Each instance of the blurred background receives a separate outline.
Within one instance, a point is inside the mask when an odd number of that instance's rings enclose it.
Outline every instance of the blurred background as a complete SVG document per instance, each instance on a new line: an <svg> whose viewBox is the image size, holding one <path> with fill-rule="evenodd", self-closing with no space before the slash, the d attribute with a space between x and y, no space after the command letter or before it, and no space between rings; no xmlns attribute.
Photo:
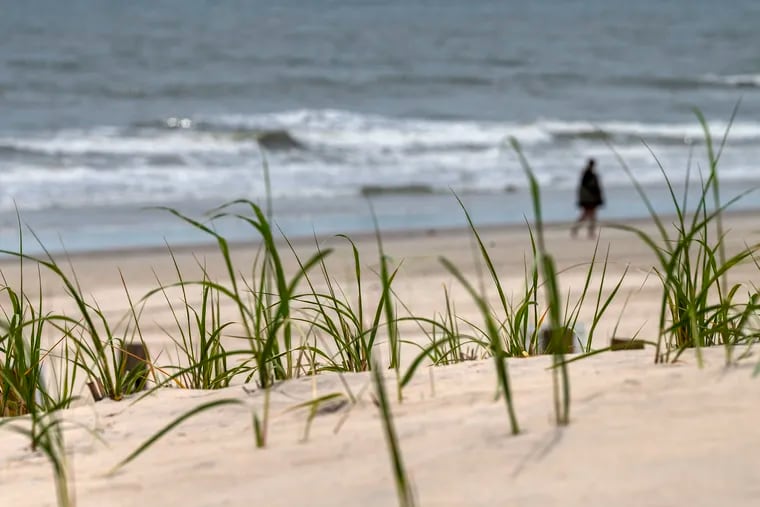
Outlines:
<svg viewBox="0 0 760 507"><path fill-rule="evenodd" d="M461 226L465 218L451 192L460 195L478 224L522 223L531 213L525 176L507 140L517 138L543 186L547 220L568 221L576 218L575 185L587 157L596 157L607 200L601 219L645 216L646 212L612 151L614 147L663 213L670 209L659 163L680 187L690 169L693 178L707 170L703 133L692 108L701 109L719 143L737 103L741 101L719 168L726 198L760 183L760 2L736 0L719 8L708 0L550 0L539 2L492 0L336 0L105 2L95 0L0 2L0 248L18 247L17 211L49 249L85 250L192 243L208 239L156 206L172 207L199 218L206 211L238 197L265 203L264 156L268 164L275 223L289 236L365 232L373 227L367 199L371 199L383 230ZM234 239L247 240L249 229L224 221L217 226ZM757 197L750 193L736 208L760 208Z"/></svg>

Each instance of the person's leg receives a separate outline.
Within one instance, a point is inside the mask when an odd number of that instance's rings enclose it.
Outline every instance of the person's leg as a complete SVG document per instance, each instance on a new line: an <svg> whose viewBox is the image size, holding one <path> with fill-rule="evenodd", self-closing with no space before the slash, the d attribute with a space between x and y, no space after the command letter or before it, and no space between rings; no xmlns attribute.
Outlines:
<svg viewBox="0 0 760 507"><path fill-rule="evenodd" d="M588 235L589 239L593 239L595 237L596 219L596 208L587 208L588 224Z"/></svg>
<svg viewBox="0 0 760 507"><path fill-rule="evenodd" d="M582 210L580 217L579 216L571 227L571 237L574 238L577 236L577 232L580 225L583 219L584 214Z"/></svg>
<svg viewBox="0 0 760 507"><path fill-rule="evenodd" d="M588 216L589 210L585 207L581 209L581 213L579 217L571 228L571 237L577 237L577 231L580 226L584 220L588 219L589 215Z"/></svg>

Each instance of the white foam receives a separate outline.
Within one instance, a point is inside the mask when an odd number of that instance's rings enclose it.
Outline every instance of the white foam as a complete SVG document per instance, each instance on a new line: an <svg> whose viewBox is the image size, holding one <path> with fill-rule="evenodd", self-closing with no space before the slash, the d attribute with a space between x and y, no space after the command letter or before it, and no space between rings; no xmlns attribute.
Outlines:
<svg viewBox="0 0 760 507"><path fill-rule="evenodd" d="M522 142L531 143L551 140L549 135L533 125L522 125L515 123L505 123L466 121L439 121L409 118L394 118L377 115L366 115L337 110L299 110L286 112L251 116L231 115L211 118L207 120L231 128L270 129L284 129L289 131L298 139L314 145L342 148L361 147L365 149L380 148L440 148L460 145L490 147L501 143L511 135Z"/></svg>
<svg viewBox="0 0 760 507"><path fill-rule="evenodd" d="M702 129L697 120L685 123L649 123L622 121L591 122L544 119L531 123L459 121L438 121L408 118L393 118L376 115L366 115L336 110L300 110L280 113L247 116L237 115L209 118L208 121L229 127L259 129L282 129L290 131L297 139L311 145L331 148L373 150L414 150L455 148L468 149L487 149L501 145L512 136L523 145L545 144L553 141L555 136L581 136L594 134L600 130L610 135L645 139L662 138L689 143L703 139ZM732 125L730 139L736 141L760 140L760 122L737 122ZM713 135L721 136L728 126L726 121L710 121L709 126Z"/></svg>
<svg viewBox="0 0 760 507"><path fill-rule="evenodd" d="M586 122L569 122L546 120L538 123L538 127L552 134L565 135L584 135L593 134L600 131L612 136L623 136L644 139L668 138L674 140L683 140L684 144L701 141L704 135L701 125L695 121L688 123L652 123L609 121L596 123ZM760 140L760 123L742 122L737 122L730 125L729 139L733 141L743 141ZM727 121L713 121L708 124L711 135L722 137L729 125Z"/></svg>
<svg viewBox="0 0 760 507"><path fill-rule="evenodd" d="M743 86L752 87L760 87L760 74L742 74L724 75L708 74L703 77L704 81L708 83L729 85L739 87Z"/></svg>
<svg viewBox="0 0 760 507"><path fill-rule="evenodd" d="M244 140L193 132L163 132L141 137L120 134L97 129L92 131L68 130L60 131L47 138L35 137L26 138L10 137L0 137L0 145L21 150L27 150L52 155L80 155L93 154L116 155L174 155L204 153L237 153L257 147L254 140Z"/></svg>
<svg viewBox="0 0 760 507"><path fill-rule="evenodd" d="M150 129L122 131L115 128L61 131L46 138L0 138L0 145L64 155L54 161L23 155L0 162L0 208L11 209L14 198L23 198L26 207L73 206L146 203L157 204L193 199L222 202L237 197L259 198L265 192L258 148L252 130L285 129L307 148L303 151L272 151L269 157L273 195L306 198L357 195L362 187L424 185L446 193L449 188L492 191L507 187L525 187L525 175L514 153L504 140L517 137L541 184L565 188L573 187L584 159L591 156L598 158L606 185L630 185L609 148L594 135L599 129L613 136L613 143L641 182L661 182L662 176L650 152L637 138L645 138L675 181L681 180L690 149L683 143L702 139L701 127L696 121L687 123L600 122L541 119L530 123L435 120L384 117L333 110L301 110L270 114L192 118L177 130ZM732 128L729 141L750 141L728 147L720 163L725 178L760 180L756 169L760 154L760 123L738 122ZM721 138L726 122L710 122L714 137ZM694 142L694 156L704 164L704 147ZM104 163L100 154L120 155ZM156 154L167 157L157 161Z"/></svg>

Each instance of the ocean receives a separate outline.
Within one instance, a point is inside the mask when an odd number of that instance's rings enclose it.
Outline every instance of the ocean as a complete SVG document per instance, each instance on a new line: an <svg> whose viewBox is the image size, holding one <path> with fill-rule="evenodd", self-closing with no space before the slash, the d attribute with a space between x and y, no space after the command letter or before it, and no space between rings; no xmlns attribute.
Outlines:
<svg viewBox="0 0 760 507"><path fill-rule="evenodd" d="M547 221L568 221L576 216L574 189L587 157L596 158L607 198L601 219L632 218L647 214L615 156L616 151L651 195L658 211L670 211L661 168L679 186L690 173L693 180L707 169L703 136L693 108L701 109L719 144L736 104L740 105L720 161L720 176L726 197L760 184L760 1L736 0L720 5L708 0L549 0L533 2L505 0L343 0L211 1L191 0L108 2L93 0L0 0L0 249L17 249L20 218L27 248L36 249L31 230L48 249L76 251L194 243L210 239L159 207L173 208L203 221L207 211L237 198L264 204L271 195L275 223L288 237L372 231L372 208L382 231L462 226L465 218L453 194L460 196L478 225L519 224L532 217L526 177L508 140L517 139L541 183ZM253 239L251 228L232 220L222 220L217 227L235 241ZM760 208L758 197L751 193L736 204L740 209Z"/></svg>

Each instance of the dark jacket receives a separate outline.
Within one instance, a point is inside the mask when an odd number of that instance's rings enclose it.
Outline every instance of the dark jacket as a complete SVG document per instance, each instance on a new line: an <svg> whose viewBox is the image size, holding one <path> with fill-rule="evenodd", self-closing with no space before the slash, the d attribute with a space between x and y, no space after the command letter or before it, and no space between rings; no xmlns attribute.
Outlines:
<svg viewBox="0 0 760 507"><path fill-rule="evenodd" d="M578 205L581 207L596 207L602 205L604 202L601 188L597 175L590 169L586 169L583 173L578 191Z"/></svg>

